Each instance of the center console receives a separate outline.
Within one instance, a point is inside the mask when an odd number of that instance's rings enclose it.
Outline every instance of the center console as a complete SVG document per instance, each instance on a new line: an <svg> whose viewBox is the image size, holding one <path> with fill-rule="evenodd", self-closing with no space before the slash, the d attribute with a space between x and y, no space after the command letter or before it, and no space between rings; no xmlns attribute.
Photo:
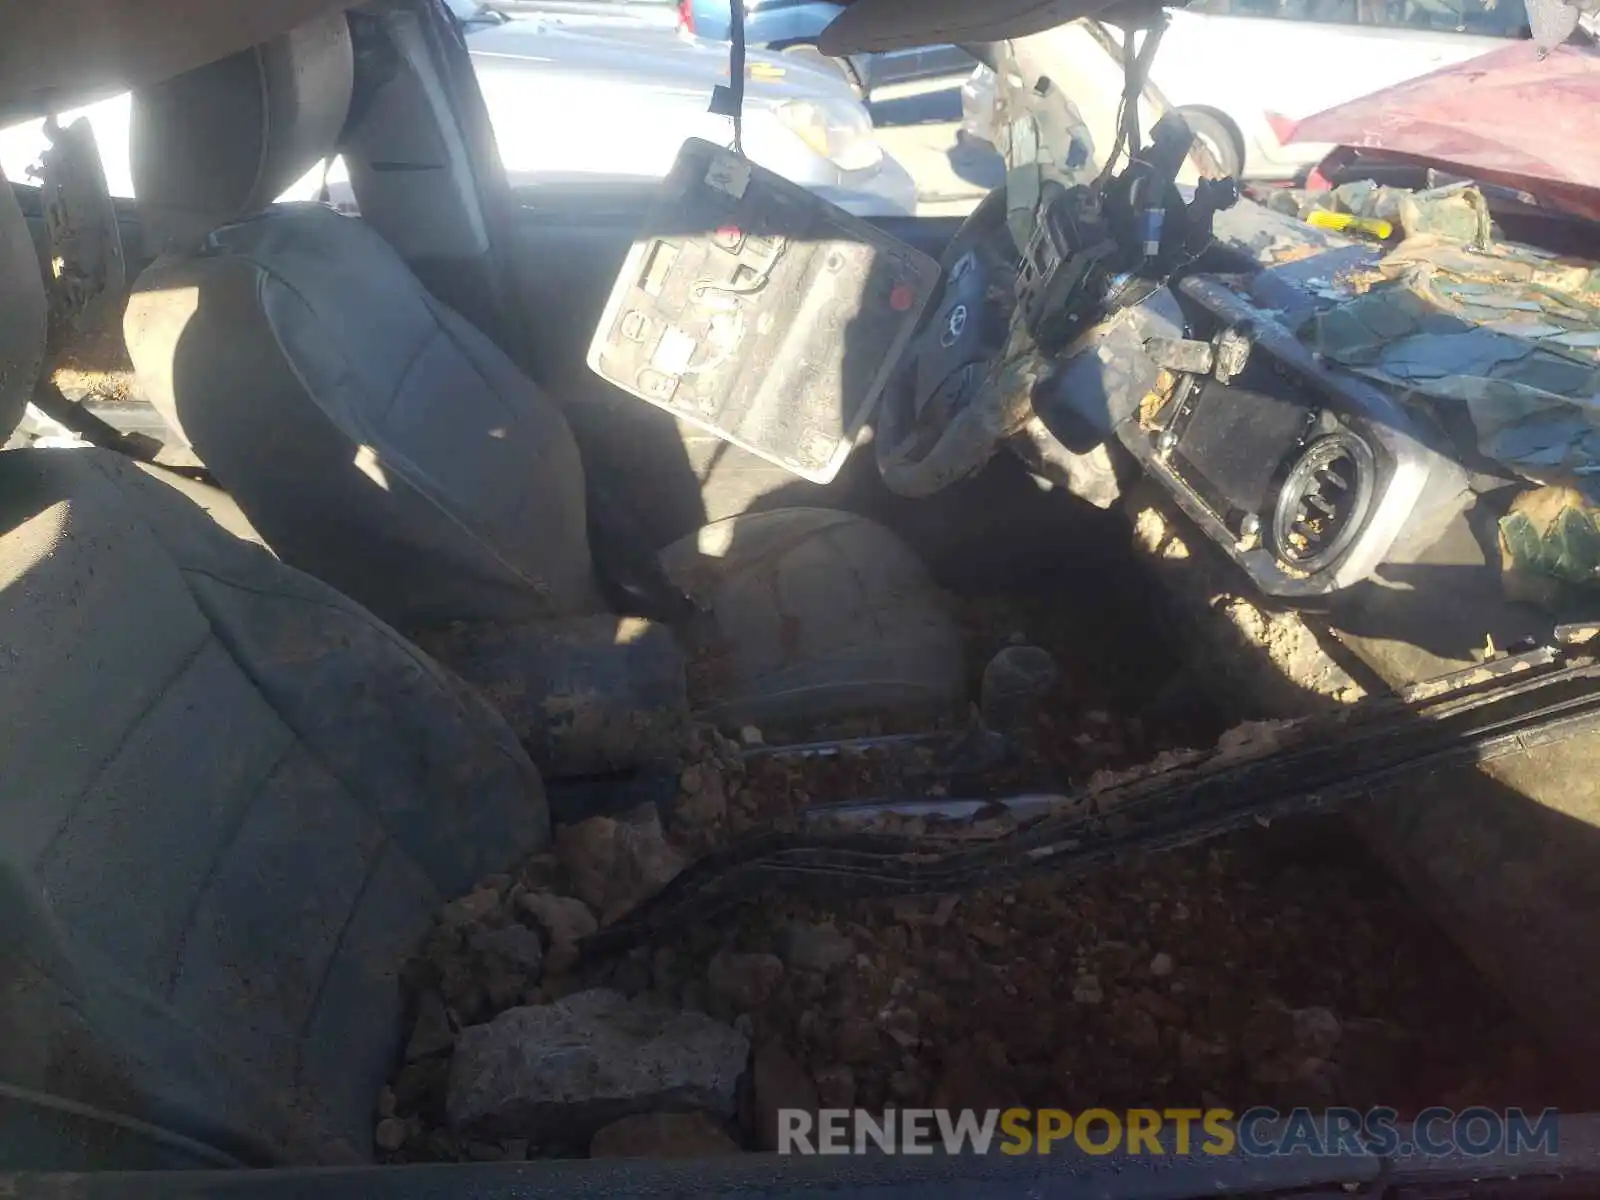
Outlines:
<svg viewBox="0 0 1600 1200"><path fill-rule="evenodd" d="M1368 579L1385 561L1405 561L1425 548L1465 506L1468 496L1465 473L1440 447L1443 440L1380 388L1347 371L1331 369L1303 345L1290 330L1295 308L1316 298L1294 280L1318 279L1315 269L1296 262L1292 271L1268 269L1254 276L1192 275L1120 314L1085 342L1035 396L1036 411L1068 447L1113 434L1211 540L1244 569L1262 593L1288 598L1322 596Z"/></svg>

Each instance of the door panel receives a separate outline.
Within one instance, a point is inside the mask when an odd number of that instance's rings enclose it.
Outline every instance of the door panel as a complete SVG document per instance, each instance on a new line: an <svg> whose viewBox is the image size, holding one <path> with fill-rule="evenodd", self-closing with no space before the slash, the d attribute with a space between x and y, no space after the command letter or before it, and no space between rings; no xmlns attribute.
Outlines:
<svg viewBox="0 0 1600 1200"><path fill-rule="evenodd" d="M511 241L514 273L524 321L522 364L564 408L582 447L592 487L601 486L652 547L689 533L701 524L753 508L795 503L848 508L857 489L877 484L871 453L855 453L838 479L824 488L811 484L686 424L598 379L585 365L587 350L607 296L654 194L651 186L607 185L598 187L526 189L521 193ZM960 218L890 218L873 222L936 259L959 225Z"/></svg>

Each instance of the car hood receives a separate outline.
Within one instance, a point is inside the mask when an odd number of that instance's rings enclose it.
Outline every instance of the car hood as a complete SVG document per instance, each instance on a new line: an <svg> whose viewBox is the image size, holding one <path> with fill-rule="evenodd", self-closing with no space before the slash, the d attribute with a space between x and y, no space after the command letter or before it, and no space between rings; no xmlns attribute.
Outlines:
<svg viewBox="0 0 1600 1200"><path fill-rule="evenodd" d="M729 81L728 46L658 29L608 27L605 32L591 32L534 18L515 18L503 24L470 32L467 37L468 50L481 62L497 61L501 67L512 65L508 60L523 60L542 73L564 71L590 78L615 78L622 84L639 89L692 91L709 95L713 86ZM830 97L855 102L842 74L771 54L749 51L746 57L746 100L778 102L788 99Z"/></svg>
<svg viewBox="0 0 1600 1200"><path fill-rule="evenodd" d="M1290 140L1331 143L1407 155L1553 200L1568 209L1577 198L1585 210L1600 211L1600 52L1591 46L1560 45L1542 59L1533 43L1519 43L1309 117L1296 125Z"/></svg>

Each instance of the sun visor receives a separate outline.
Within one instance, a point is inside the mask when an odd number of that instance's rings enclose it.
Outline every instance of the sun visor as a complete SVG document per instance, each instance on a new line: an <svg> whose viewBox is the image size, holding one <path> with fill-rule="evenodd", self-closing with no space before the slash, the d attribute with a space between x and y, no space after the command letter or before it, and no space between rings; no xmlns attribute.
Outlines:
<svg viewBox="0 0 1600 1200"><path fill-rule="evenodd" d="M856 0L819 36L819 49L831 56L897 50L926 45L984 42L1027 36L1082 17L1094 16L1116 5L1114 0L896 0Z"/></svg>
<svg viewBox="0 0 1600 1200"><path fill-rule="evenodd" d="M279 36L320 15L351 6L349 0L31 0L0 0L0 124L67 108L116 92L147 86Z"/></svg>

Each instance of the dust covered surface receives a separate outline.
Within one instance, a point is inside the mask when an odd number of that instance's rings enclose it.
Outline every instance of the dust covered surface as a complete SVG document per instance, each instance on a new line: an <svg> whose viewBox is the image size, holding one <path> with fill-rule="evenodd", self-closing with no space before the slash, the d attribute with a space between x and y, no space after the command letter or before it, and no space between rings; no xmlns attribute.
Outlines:
<svg viewBox="0 0 1600 1200"><path fill-rule="evenodd" d="M1050 1105L1070 1107L1388 1104L1409 1112L1432 1103L1557 1104L1565 1086L1488 988L1377 866L1336 828L1318 826L1238 835L1207 847L1129 862L1070 881L1043 877L962 897L820 906L802 903L755 905L654 954L652 985L737 1020L737 1006L705 983L702 969L718 951L778 952L787 972L770 1000L749 1014L755 1044L777 1039L822 1087L852 1081L854 1103L868 1107ZM830 926L852 944L849 959L823 973L794 964L795 929Z"/></svg>
<svg viewBox="0 0 1600 1200"><path fill-rule="evenodd" d="M766 754L764 730L699 730L681 765L676 800L663 813L631 814L558 838L559 855L535 859L519 876L496 879L447 915L409 977L418 1016L411 1057L379 1099L376 1140L386 1161L415 1161L662 1152L673 1137L716 1151L771 1149L773 1114L778 1107L1111 1107L1394 1106L1404 1117L1430 1105L1589 1109L1595 1105L1337 817L1300 818L1070 876L1040 874L961 895L828 902L771 893L612 959L588 962L573 951L573 936L619 918L615 887L631 878L660 880L718 846L759 831L800 829L808 808L849 799L918 796L932 799L1092 785L1145 762L1183 760L1178 747L1236 748L1240 716L1202 698L1156 628L1138 650L1081 634L1081 619L1048 599L964 599L974 682L997 649L1024 642L1047 649L1061 667L1058 684L1013 732L1010 754L986 757L983 737L962 742L969 774L951 774L949 741L801 757ZM735 1111L644 1117L652 1102L594 1133L452 1129L445 1118L454 1037L510 1008L547 1005L599 987L666 1010L704 1014L750 1045ZM507 961L522 939L482 935L514 926L537 932L544 954ZM607 880L606 899L592 881L597 859ZM866 725L839 733L871 738L885 731ZM1278 727L1254 724L1246 732L1271 740Z"/></svg>
<svg viewBox="0 0 1600 1200"><path fill-rule="evenodd" d="M718 1134L749 1151L765 1148L772 1107L1111 1107L1394 1106L1405 1116L1432 1104L1583 1108L1593 1105L1338 818L1317 817L1255 828L1185 850L1133 859L1075 877L1040 875L966 894L832 903L772 894L607 962L580 962L552 936L551 905L577 906L581 929L596 926L565 863L542 856L516 878L498 878L446 915L409 982L444 1001L444 1034L401 1070L380 1101L390 1161L585 1154L590 1138L480 1137L444 1122L452 1031L525 1004L548 1004L579 991L603 987L666 1009L706 1014L748 1040L753 1060L734 1116L713 1119ZM882 794L918 755L877 751L832 758L786 759L755 754L740 739L705 733L663 835L686 862L744 829L795 827L804 806L844 795ZM1126 767L1140 735L1107 716L1065 762L1074 776ZM482 930L516 926L537 931L546 950L535 970L513 965ZM591 1138L608 1152L637 1122Z"/></svg>

